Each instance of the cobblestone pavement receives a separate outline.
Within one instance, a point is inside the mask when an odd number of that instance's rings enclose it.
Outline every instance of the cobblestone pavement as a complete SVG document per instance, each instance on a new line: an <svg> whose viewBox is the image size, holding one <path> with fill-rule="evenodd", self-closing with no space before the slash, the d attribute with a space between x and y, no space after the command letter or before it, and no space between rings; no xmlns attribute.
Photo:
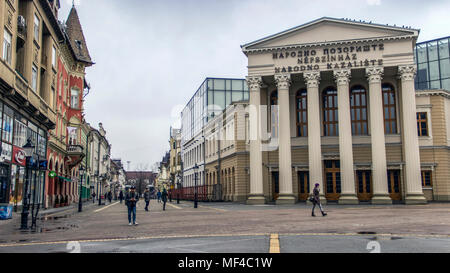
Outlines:
<svg viewBox="0 0 450 273"><path fill-rule="evenodd" d="M199 203L199 208L194 210L192 202L182 201L180 205L175 202L167 204L166 211L161 210L163 205L152 199L149 212L144 212L144 202L139 202L137 212L138 226L128 226L127 210L124 204L116 203L107 206L89 205L80 214L74 209L44 216L38 222L39 228L35 231L19 231L19 214L14 220L0 222L0 249L14 245L37 245L44 242L51 243L74 241L89 241L139 239L139 238L148 240L204 237L267 236L278 233L282 242L289 236L347 236L393 236L421 238L450 238L450 203L435 203L417 206L394 205L388 206L368 206L364 205L354 206L328 205L324 207L328 213L327 217L311 217L311 206L303 204L280 206L265 205L261 206L253 206L231 203Z"/></svg>

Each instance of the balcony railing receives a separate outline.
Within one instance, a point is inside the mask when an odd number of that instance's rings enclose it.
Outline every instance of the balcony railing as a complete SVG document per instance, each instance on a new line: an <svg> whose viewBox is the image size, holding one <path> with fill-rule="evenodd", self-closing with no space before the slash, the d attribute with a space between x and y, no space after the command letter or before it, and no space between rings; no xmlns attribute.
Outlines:
<svg viewBox="0 0 450 273"><path fill-rule="evenodd" d="M83 147L80 145L70 145L69 147L68 145L67 151L68 149L68 153L79 154L83 154Z"/></svg>

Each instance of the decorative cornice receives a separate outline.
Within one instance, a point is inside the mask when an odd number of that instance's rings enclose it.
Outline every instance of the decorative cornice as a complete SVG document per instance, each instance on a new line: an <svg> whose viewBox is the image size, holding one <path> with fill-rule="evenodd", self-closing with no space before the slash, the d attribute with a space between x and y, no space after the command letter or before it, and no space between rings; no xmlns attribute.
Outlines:
<svg viewBox="0 0 450 273"><path fill-rule="evenodd" d="M321 79L320 74L320 72L307 72L303 74L303 76L307 84L307 88L317 88L319 87L319 83Z"/></svg>
<svg viewBox="0 0 450 273"><path fill-rule="evenodd" d="M336 85L348 85L350 81L351 75L351 70L349 69L340 69L342 70L337 70L333 71L336 83L338 84Z"/></svg>
<svg viewBox="0 0 450 273"><path fill-rule="evenodd" d="M352 45L362 43L367 43L380 42L400 40L409 40L417 38L413 35L405 35L401 36L381 37L350 40L333 41L327 42L323 42L303 44L298 44L278 46L272 47L264 47L252 49L244 49L243 52L247 54L262 53L274 52L282 50L293 50L313 48L322 47L334 46L339 45Z"/></svg>
<svg viewBox="0 0 450 273"><path fill-rule="evenodd" d="M444 90L417 90L416 93L416 97L433 96L441 96L445 98L450 99L450 91Z"/></svg>
<svg viewBox="0 0 450 273"><path fill-rule="evenodd" d="M366 75L368 79L369 83L381 83L384 73L384 68L382 67L369 67L371 68L366 68Z"/></svg>
<svg viewBox="0 0 450 273"><path fill-rule="evenodd" d="M245 78L248 84L250 90L255 91L260 91L261 88L263 84L262 79L262 77L256 76L249 76Z"/></svg>
<svg viewBox="0 0 450 273"><path fill-rule="evenodd" d="M278 89L285 89L289 90L291 83L291 75L289 74L277 74L274 76L277 84Z"/></svg>
<svg viewBox="0 0 450 273"><path fill-rule="evenodd" d="M414 80L416 73L417 70L415 65L407 65L405 66L399 66L398 69L398 78L402 80L403 81L414 81Z"/></svg>

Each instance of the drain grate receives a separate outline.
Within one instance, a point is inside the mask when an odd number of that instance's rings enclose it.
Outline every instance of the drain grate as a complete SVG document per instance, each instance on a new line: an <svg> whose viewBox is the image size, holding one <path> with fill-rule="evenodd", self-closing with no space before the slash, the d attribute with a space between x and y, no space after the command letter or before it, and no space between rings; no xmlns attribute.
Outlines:
<svg viewBox="0 0 450 273"><path fill-rule="evenodd" d="M365 235L376 235L377 233L376 232L368 231L361 231L363 232L358 232L358 234Z"/></svg>

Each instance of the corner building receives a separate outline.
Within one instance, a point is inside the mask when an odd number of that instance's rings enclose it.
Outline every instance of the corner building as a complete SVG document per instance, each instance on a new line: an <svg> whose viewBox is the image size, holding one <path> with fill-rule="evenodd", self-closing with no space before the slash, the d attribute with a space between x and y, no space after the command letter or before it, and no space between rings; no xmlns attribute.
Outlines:
<svg viewBox="0 0 450 273"><path fill-rule="evenodd" d="M293 203L306 198L316 183L321 185L322 199L343 204L355 204L365 200L374 204L389 204L395 201L401 201L407 204L421 204L427 202L423 190L416 107L416 95L414 82L416 71L414 52L419 30L330 18L322 18L242 46L242 50L248 58L248 82L250 93L250 106L262 111L249 111L250 127L254 136L250 139L250 176L248 204L266 203L270 184L278 191L275 197L277 204ZM261 150L266 141L279 143L277 149L270 151ZM270 139L261 141L262 132L270 133Z"/></svg>

